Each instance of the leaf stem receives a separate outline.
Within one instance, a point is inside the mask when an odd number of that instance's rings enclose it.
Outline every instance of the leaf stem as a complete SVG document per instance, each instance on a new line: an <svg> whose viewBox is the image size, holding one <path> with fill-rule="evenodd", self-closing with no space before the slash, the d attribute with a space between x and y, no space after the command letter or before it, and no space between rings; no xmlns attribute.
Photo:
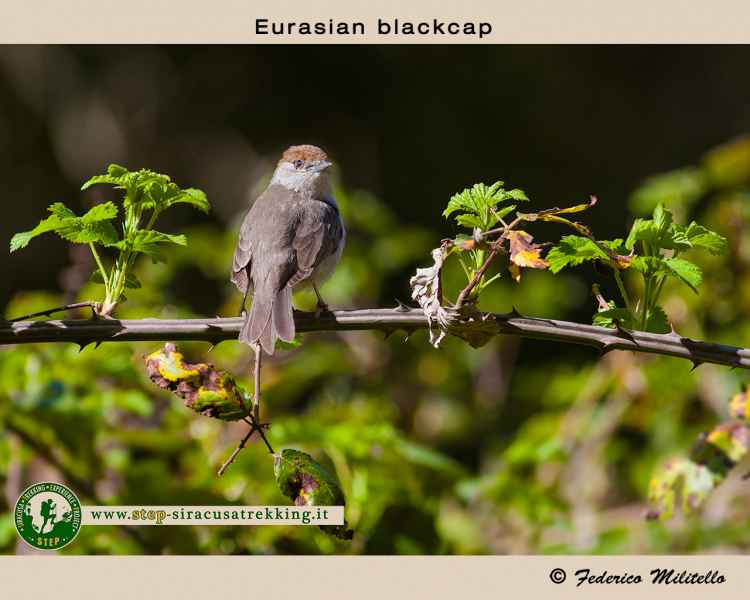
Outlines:
<svg viewBox="0 0 750 600"><path fill-rule="evenodd" d="M92 253L98 266L100 273L102 276L105 287L105 295L107 294L109 286L109 276L105 268L97 251L93 242L89 242L89 246Z"/></svg>
<svg viewBox="0 0 750 600"><path fill-rule="evenodd" d="M644 298L641 317L641 329L645 331L646 330L646 326L649 308L651 300L653 277L648 275L645 279Z"/></svg>
<svg viewBox="0 0 750 600"><path fill-rule="evenodd" d="M154 225L156 220L160 213L160 211L155 208L152 213L148 223L145 228L146 230L150 230L153 226Z"/></svg>
<svg viewBox="0 0 750 600"><path fill-rule="evenodd" d="M633 313L632 305L628 294L625 287L621 276L618 268L613 268L614 277L621 295L626 307L631 314Z"/></svg>

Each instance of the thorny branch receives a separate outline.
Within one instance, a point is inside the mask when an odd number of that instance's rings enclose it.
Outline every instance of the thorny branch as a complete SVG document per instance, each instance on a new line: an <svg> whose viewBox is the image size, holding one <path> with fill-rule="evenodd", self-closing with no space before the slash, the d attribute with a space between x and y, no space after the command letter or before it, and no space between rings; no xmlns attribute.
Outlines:
<svg viewBox="0 0 750 600"><path fill-rule="evenodd" d="M450 333L461 335L463 330L468 334L480 324L484 332L490 335L509 335L574 344L591 346L603 353L613 350L622 350L671 356L687 359L697 365L705 362L750 369L750 349L689 339L675 332L660 334L602 327L572 322L522 316L515 311L510 313L484 313L480 321L472 319L455 324ZM238 318L221 318L173 320L150 319L134 320L101 319L0 322L0 345L55 342L72 342L84 347L90 343L146 341L176 341L181 340L204 341L214 344L237 337L244 320ZM312 313L295 312L297 332L363 330L375 330L390 334L400 330L410 333L430 326L422 309L400 307L357 310L342 310L321 314L318 318Z"/></svg>

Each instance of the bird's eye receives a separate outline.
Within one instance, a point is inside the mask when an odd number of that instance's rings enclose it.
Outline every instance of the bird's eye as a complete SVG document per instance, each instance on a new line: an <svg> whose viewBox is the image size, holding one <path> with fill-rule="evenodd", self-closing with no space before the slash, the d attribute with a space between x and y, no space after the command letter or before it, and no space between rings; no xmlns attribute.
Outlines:
<svg viewBox="0 0 750 600"><path fill-rule="evenodd" d="M304 165L304 161L300 159L296 160L295 160L293 164L294 164L295 168L299 169Z"/></svg>

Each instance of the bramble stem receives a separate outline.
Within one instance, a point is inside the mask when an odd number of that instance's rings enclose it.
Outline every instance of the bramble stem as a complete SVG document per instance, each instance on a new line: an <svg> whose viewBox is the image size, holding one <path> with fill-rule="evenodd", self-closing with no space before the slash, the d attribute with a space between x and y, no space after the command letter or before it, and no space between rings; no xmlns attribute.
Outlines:
<svg viewBox="0 0 750 600"><path fill-rule="evenodd" d="M622 350L678 357L699 363L705 362L750 369L750 349L722 344L692 340L674 333L660 334L638 331L621 332L616 329L566 321L520 316L516 313L484 313L486 325L495 329L496 335L512 335L555 342L592 346L602 352ZM0 345L53 342L67 342L85 344L94 342L175 341L183 340L204 341L215 344L225 340L236 340L244 321L242 317L226 318L171 320L152 319L132 320L115 319L0 322ZM319 314L294 312L297 332L374 330L389 333L399 330L410 332L429 327L428 319L421 309L399 307L356 310L342 310ZM453 330L460 332L463 325L457 322ZM466 330L470 329L473 323L467 323Z"/></svg>

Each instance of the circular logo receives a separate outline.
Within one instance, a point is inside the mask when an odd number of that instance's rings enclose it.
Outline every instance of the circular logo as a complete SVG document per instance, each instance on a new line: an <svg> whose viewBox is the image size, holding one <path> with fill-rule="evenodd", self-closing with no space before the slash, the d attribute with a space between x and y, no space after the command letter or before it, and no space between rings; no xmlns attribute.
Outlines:
<svg viewBox="0 0 750 600"><path fill-rule="evenodd" d="M41 482L29 486L16 501L14 512L14 522L19 535L30 545L36 548L47 550L54 550L62 548L73 540L80 530L82 515L80 502L73 492L62 484L51 482Z"/></svg>

